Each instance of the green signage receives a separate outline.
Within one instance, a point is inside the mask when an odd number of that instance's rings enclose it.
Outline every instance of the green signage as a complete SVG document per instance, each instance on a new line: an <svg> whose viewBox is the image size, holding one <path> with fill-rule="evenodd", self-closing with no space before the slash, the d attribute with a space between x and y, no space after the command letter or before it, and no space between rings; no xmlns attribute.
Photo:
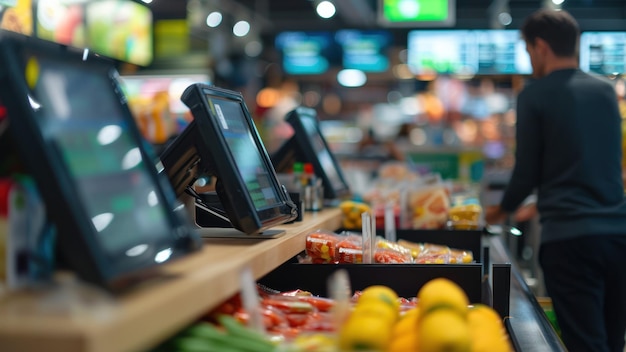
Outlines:
<svg viewBox="0 0 626 352"><path fill-rule="evenodd" d="M382 10L381 17L382 21L390 24L405 23L413 23L426 22L437 23L439 22L449 24L454 21L454 0L381 0L382 4L381 9Z"/></svg>

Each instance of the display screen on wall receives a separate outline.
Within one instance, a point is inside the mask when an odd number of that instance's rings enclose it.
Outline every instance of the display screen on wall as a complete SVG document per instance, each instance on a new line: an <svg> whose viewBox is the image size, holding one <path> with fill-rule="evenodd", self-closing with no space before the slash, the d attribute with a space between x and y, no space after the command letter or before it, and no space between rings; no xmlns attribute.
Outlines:
<svg viewBox="0 0 626 352"><path fill-rule="evenodd" d="M525 45L517 30L414 30L409 32L407 45L408 53L408 64L412 72L416 74L429 74L433 73L470 75L479 74L530 74L532 70L529 57L525 49Z"/></svg>
<svg viewBox="0 0 626 352"><path fill-rule="evenodd" d="M582 32L580 40L580 66L582 70L602 74L620 74L626 72L626 32Z"/></svg>
<svg viewBox="0 0 626 352"><path fill-rule="evenodd" d="M367 72L382 72L387 70L389 66L389 61L387 53L391 40L391 36L389 32L380 30L372 30L368 31L356 30L338 30L335 35L335 39L341 47L342 55L342 64L344 68L351 69L358 69Z"/></svg>
<svg viewBox="0 0 626 352"><path fill-rule="evenodd" d="M532 73L532 68L529 55L526 51L525 43L518 30L478 30L473 32L476 36L478 52L478 74L528 74Z"/></svg>
<svg viewBox="0 0 626 352"><path fill-rule="evenodd" d="M32 0L13 0L9 1L5 0L0 2L0 28L3 29L27 35L32 35L33 29L32 6Z"/></svg>
<svg viewBox="0 0 626 352"><path fill-rule="evenodd" d="M280 33L275 39L275 46L282 56L282 65L286 73L291 74L320 74L326 72L334 62L339 54L331 32L313 32L291 31Z"/></svg>
<svg viewBox="0 0 626 352"><path fill-rule="evenodd" d="M455 0L379 0L378 13L379 23L384 26L428 27L439 26L452 26L455 24L456 10L456 4Z"/></svg>
<svg viewBox="0 0 626 352"><path fill-rule="evenodd" d="M410 31L408 35L408 65L413 72L418 74L429 73L441 73L454 74L459 73L472 74L478 71L476 56L476 49L471 38L471 32L466 30L437 30L435 31Z"/></svg>
<svg viewBox="0 0 626 352"><path fill-rule="evenodd" d="M152 14L149 8L133 1L117 0L104 0L86 3L86 21L87 25L86 32L87 42L92 50L100 54L131 63L144 66L149 64L152 60L153 54L152 21Z"/></svg>
<svg viewBox="0 0 626 352"><path fill-rule="evenodd" d="M82 47L86 46L85 36L84 13L84 9L83 4L77 3L70 3L66 1L56 0L39 0L37 4L36 19L36 33L37 37L66 45L78 47Z"/></svg>

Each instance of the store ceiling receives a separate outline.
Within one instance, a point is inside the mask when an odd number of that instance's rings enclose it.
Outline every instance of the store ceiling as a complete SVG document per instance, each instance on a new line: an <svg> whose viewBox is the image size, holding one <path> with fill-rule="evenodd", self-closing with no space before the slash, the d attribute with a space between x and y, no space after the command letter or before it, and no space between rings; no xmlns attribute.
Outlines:
<svg viewBox="0 0 626 352"><path fill-rule="evenodd" d="M225 12L230 12L233 17L242 16L261 24L261 35L272 35L285 30L331 30L341 28L375 28L379 26L376 20L376 13L378 6L378 0L334 0L338 14L330 19L320 19L314 11L315 0L156 0L151 4L156 18L184 18L187 12L187 5L192 3L199 4L207 11L214 9L220 9ZM456 28L493 28L491 21L493 5L497 3L508 3L513 21L509 27L518 28L523 18L549 0L456 0ZM583 30L595 30L626 29L626 0L565 0L562 6L573 14L579 21ZM396 28L391 30L401 35L406 32L408 28Z"/></svg>

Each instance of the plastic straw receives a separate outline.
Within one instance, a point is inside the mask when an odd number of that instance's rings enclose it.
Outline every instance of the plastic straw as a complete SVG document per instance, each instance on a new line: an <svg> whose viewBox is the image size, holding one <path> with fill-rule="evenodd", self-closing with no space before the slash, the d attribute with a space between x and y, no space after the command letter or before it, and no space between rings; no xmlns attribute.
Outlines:
<svg viewBox="0 0 626 352"><path fill-rule="evenodd" d="M365 264L369 264L372 263L371 240L372 235L371 228L371 218L369 212L364 212L361 214L362 218L362 254L363 260L361 261Z"/></svg>
<svg viewBox="0 0 626 352"><path fill-rule="evenodd" d="M254 278L250 268L247 267L242 270L240 278L241 290L241 296L243 308L249 313L250 318L248 322L248 327L265 335L266 330L264 325L260 307L260 301Z"/></svg>
<svg viewBox="0 0 626 352"><path fill-rule="evenodd" d="M385 207L385 214L384 218L385 224L385 239L391 242L396 242L396 232L395 223L394 206L392 202L388 202Z"/></svg>
<svg viewBox="0 0 626 352"><path fill-rule="evenodd" d="M369 249L370 253L371 263L375 262L374 254L375 254L377 238L376 223L376 217L370 214L370 223L371 227L370 232L370 244Z"/></svg>
<svg viewBox="0 0 626 352"><path fill-rule="evenodd" d="M333 316L334 323L337 328L343 325L343 324L349 315L350 311L351 286L348 273L345 269L341 269L334 272L329 278L327 284L329 297L334 300L335 303L331 311Z"/></svg>
<svg viewBox="0 0 626 352"><path fill-rule="evenodd" d="M405 192L400 192L400 228L408 228L408 198L407 191L403 191Z"/></svg>

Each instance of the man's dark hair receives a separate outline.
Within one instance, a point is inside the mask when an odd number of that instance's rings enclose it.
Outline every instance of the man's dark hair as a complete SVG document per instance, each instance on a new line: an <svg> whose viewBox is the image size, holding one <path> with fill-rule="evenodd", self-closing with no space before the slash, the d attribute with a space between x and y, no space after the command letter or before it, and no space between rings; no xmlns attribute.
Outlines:
<svg viewBox="0 0 626 352"><path fill-rule="evenodd" d="M580 29L578 23L568 12L562 10L542 9L535 12L526 18L521 28L521 32L525 40L531 44L535 43L536 38L540 38L546 41L556 56L563 57L569 57L576 56L578 52L578 45L580 33Z"/></svg>

